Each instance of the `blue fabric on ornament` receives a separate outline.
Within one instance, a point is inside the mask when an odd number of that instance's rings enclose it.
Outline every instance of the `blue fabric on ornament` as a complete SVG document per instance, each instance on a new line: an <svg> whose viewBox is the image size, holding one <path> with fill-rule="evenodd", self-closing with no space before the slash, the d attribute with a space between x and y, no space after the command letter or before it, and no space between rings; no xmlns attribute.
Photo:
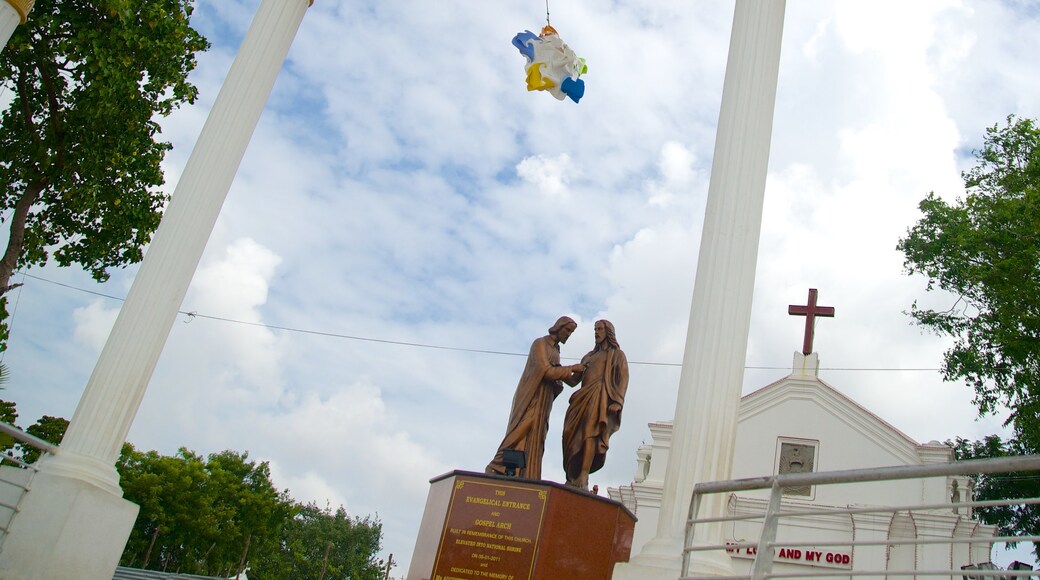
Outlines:
<svg viewBox="0 0 1040 580"><path fill-rule="evenodd" d="M513 38L512 43L527 59L529 63L534 61L534 50L531 44L532 41L540 41L539 37L530 31L526 31L522 33L519 33Z"/></svg>
<svg viewBox="0 0 1040 580"><path fill-rule="evenodd" d="M580 78L576 80L568 77L563 80L559 89L576 103L583 97L585 90L585 82Z"/></svg>

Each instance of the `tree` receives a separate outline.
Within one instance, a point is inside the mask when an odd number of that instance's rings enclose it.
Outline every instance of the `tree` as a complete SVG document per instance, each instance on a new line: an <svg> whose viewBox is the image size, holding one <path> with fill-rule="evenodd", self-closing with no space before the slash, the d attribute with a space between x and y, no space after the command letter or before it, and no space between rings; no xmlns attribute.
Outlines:
<svg viewBox="0 0 1040 580"><path fill-rule="evenodd" d="M369 518L350 517L341 505L334 513L329 507L321 508L313 503L298 506L298 512L283 528L281 540L275 549L258 555L249 571L249 576L258 580L290 578L381 580L384 576L385 564L374 556L379 551L382 532L380 521Z"/></svg>
<svg viewBox="0 0 1040 580"><path fill-rule="evenodd" d="M267 463L248 461L248 454L229 451L211 455L206 459L182 447L175 456L163 456L154 451L143 453L125 444L117 465L125 498L140 505L140 512L121 560L123 565L196 574L234 574L251 555L273 549L277 543L282 525L293 514L293 504L286 492L278 492L271 482Z"/></svg>
<svg viewBox="0 0 1040 580"><path fill-rule="evenodd" d="M69 421L61 417L54 417L45 415L24 431L29 434L55 445L59 445L69 425ZM39 459L41 451L30 445L23 443L18 444L22 452L22 460L26 463L33 463Z"/></svg>
<svg viewBox="0 0 1040 580"><path fill-rule="evenodd" d="M0 87L12 98L0 115L0 214L9 227L8 243L0 261L0 323L6 316L2 296L13 287L10 280L15 269L43 265L51 258L60 266L80 265L100 282L108 278L108 269L141 261L142 249L159 223L165 198L158 188L164 182L160 163L171 144L156 139L159 128L157 121L183 103L195 101L197 90L186 78L196 65L195 52L209 48L208 42L189 25L194 0L38 0L27 23L18 27L0 56Z"/></svg>
<svg viewBox="0 0 1040 580"><path fill-rule="evenodd" d="M139 505L140 512L121 559L121 565L183 573L231 576L248 567L249 578L316 578L335 579L382 579L383 563L374 558L380 547L381 523L370 518L349 517L342 507L334 513L311 504L303 505L293 502L286 491L278 492L272 484L267 462L248 461L248 453L226 451L203 457L182 447L175 456L163 456L155 451L142 452L125 443L117 466L125 498Z"/></svg>
<svg viewBox="0 0 1040 580"><path fill-rule="evenodd" d="M66 419L58 417L44 416L24 431L27 433L56 445L60 442L69 423ZM25 463L33 463L39 459L41 451L26 443L19 441L7 434L0 434L0 451L6 452L17 447L21 454L20 460ZM15 423L18 416L15 403L0 400L0 421L12 426L18 427ZM0 364L0 384L6 381L6 371Z"/></svg>
<svg viewBox="0 0 1040 580"><path fill-rule="evenodd" d="M1013 435L1005 440L995 434L976 442L959 438L951 443L958 459L966 459L1031 454L1040 451L1040 244L1040 131L1033 120L1008 117L1005 126L996 125L986 130L983 148L974 152L976 165L962 175L966 190L965 197L950 205L932 192L919 204L923 215L896 247L905 253L904 268L908 274L924 274L928 279L927 290L942 289L954 295L953 304L946 310L924 309L914 303L909 313L920 326L955 339L955 343L944 355L942 374L947 381L963 380L973 387L980 414L992 414L1007 408L1010 413L1004 425L1012 427ZM1012 473L979 476L974 480L977 500L1036 497L1040 492L1040 473ZM980 520L998 527L1003 535L1040 533L1040 510L1035 506L978 508Z"/></svg>
<svg viewBox="0 0 1040 580"><path fill-rule="evenodd" d="M1040 473L1030 472L1013 472L998 474L981 474L974 476L975 499L980 501L1035 497L1040 496ZM1005 506L977 507L975 512L982 522L999 527L998 535L1040 535L1040 505L1012 505ZM1015 439L1004 440L995 434L980 441L970 441L959 437L954 441L947 441L946 445L953 446L957 460L1018 456L1036 452L1023 446L1021 442ZM1040 543L1034 543L1033 554L1040 556ZM1013 548L1016 543L1008 543Z"/></svg>
<svg viewBox="0 0 1040 580"><path fill-rule="evenodd" d="M8 401L0 400L0 421L10 425L15 425L18 415L16 407L16 403ZM4 453L13 448L17 442L15 438L4 433L0 433L0 453Z"/></svg>
<svg viewBox="0 0 1040 580"><path fill-rule="evenodd" d="M973 387L980 414L994 413L1005 407L1011 411L1006 423L1014 428L1018 442L1026 449L1040 450L1040 131L1033 120L1008 117L1006 125L987 128L983 149L975 151L976 166L962 175L967 195L951 205L932 192L919 204L924 215L896 246L905 254L904 268L908 274L924 274L928 279L927 290L938 288L954 294L953 304L947 310L933 310L913 305L910 314L921 327L955 338L955 344L944 354L943 373L945 381L963 380Z"/></svg>

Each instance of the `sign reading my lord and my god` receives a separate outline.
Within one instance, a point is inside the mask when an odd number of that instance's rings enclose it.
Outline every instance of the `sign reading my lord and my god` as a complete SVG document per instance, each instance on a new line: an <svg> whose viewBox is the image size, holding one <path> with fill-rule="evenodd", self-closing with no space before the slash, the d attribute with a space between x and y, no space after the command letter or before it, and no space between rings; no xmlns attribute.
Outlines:
<svg viewBox="0 0 1040 580"><path fill-rule="evenodd" d="M826 567L848 569L852 569L852 558L849 553L825 549L818 549L814 547L784 547L776 550L774 554L774 562ZM753 559L757 556L757 547L733 547L726 550L733 557Z"/></svg>

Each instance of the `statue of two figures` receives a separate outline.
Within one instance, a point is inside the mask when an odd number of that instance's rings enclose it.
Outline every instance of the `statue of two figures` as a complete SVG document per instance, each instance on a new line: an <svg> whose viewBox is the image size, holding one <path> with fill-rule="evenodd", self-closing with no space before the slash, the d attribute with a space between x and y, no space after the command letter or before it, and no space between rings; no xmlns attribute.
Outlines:
<svg viewBox="0 0 1040 580"><path fill-rule="evenodd" d="M563 462L568 485L587 491L589 474L599 470L604 464L610 436L618 430L629 377L627 359L618 344L613 324L605 320L595 322L595 347L581 359L580 364L560 366L560 344L566 342L578 325L567 316L560 318L549 330L547 335L534 341L514 396L506 433L493 460L487 466L486 473L504 475L509 472L506 457L510 450L524 451L526 463L516 475L530 479L541 479L541 465L551 408L554 400L563 390L563 383L580 387L570 398L563 429Z"/></svg>

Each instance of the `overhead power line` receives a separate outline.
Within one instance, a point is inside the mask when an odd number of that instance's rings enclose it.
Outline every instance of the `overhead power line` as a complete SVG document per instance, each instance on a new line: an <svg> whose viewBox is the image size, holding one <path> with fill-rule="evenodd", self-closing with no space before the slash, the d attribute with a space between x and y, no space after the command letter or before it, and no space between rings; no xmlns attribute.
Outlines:
<svg viewBox="0 0 1040 580"><path fill-rule="evenodd" d="M420 348L493 355L526 357L528 353L511 352L440 345L383 339L339 333L275 325L265 323L246 321L199 313L195 311L179 311L178 313L187 316L189 320L198 318L233 324L258 327L273 330L333 338ZM22 272L23 276L42 282L93 295L118 301L125 301L125 298L74 286ZM861 371L918 372L922 371L937 372L939 368L867 368L845 367L821 367L820 370L831 371ZM644 361L629 361L630 365L673 367L681 367L683 363ZM790 370L789 366L745 366L746 370Z"/></svg>

